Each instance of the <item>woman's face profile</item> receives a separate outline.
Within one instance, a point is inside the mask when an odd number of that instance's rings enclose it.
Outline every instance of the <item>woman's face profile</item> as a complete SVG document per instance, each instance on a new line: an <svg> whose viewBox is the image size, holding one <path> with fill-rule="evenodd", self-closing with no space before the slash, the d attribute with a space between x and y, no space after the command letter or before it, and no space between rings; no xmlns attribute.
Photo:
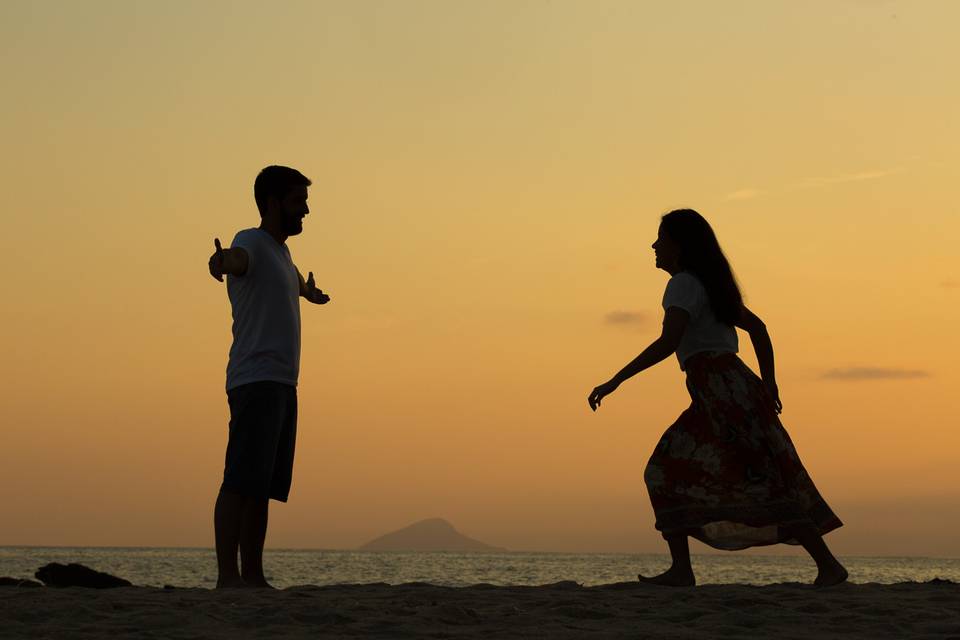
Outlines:
<svg viewBox="0 0 960 640"><path fill-rule="evenodd" d="M678 266L680 254L680 248L663 230L662 225L658 230L657 240L651 245L655 253L655 266L672 274L679 270Z"/></svg>

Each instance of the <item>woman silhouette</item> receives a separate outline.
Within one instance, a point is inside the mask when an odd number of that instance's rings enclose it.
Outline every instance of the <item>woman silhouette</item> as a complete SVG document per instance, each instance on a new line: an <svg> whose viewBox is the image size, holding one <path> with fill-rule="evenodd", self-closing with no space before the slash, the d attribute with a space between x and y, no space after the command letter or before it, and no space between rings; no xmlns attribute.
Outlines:
<svg viewBox="0 0 960 640"><path fill-rule="evenodd" d="M640 581L671 586L690 586L696 583L689 556L688 535L718 549L733 550L778 543L801 544L815 561L819 572L814 584L825 587L846 581L847 571L829 550L821 536L843 525L816 490L778 416L782 408L775 379L773 348L764 323L743 304L738 285L709 223L693 209L679 209L663 215L654 248L657 267L671 274L662 302L665 312L661 336L610 380L596 387L587 399L593 410L624 381L676 352L692 402L660 439L643 475L656 516L656 527L668 542L673 564L666 572L654 577L639 576ZM760 379L738 358L737 327L748 332L759 362Z"/></svg>

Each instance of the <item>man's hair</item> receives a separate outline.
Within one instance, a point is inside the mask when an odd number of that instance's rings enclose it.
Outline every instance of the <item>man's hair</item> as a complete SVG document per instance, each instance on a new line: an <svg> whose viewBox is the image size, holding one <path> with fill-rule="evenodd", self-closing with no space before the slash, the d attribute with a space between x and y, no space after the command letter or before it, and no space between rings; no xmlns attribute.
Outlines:
<svg viewBox="0 0 960 640"><path fill-rule="evenodd" d="M272 165L261 170L255 179L254 188L254 196L261 218L267 213L267 204L270 197L281 199L286 196L291 189L302 186L311 186L311 180L296 170L285 166Z"/></svg>

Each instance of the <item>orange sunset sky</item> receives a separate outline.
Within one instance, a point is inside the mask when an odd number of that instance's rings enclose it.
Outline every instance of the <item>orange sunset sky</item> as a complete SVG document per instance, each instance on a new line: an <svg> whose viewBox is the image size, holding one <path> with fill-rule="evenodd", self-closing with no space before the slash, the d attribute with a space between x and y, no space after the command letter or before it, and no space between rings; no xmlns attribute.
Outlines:
<svg viewBox="0 0 960 640"><path fill-rule="evenodd" d="M213 241L259 223L251 186L260 167L276 163L297 167L314 181L304 233L288 242L296 264L333 298L325 308L304 304L299 434L292 500L272 508L268 547L350 548L421 518L443 516L469 536L515 550L664 552L642 480L643 467L661 433L690 401L673 358L628 382L593 415L585 397L658 335L666 273L655 269L651 247L661 213L683 205L698 209L712 222L751 306L767 323L774 341L785 423L818 487L847 526L827 538L838 554L960 556L960 408L957 328L960 324L960 160L959 3L951 0L678 1L527 1L157 2L5 0L0 6L0 45L3 208L0 403L0 545L103 545L212 546L212 506L222 473L228 414L224 385L231 316L224 286L206 274ZM756 365L748 338L741 334L744 360Z"/></svg>

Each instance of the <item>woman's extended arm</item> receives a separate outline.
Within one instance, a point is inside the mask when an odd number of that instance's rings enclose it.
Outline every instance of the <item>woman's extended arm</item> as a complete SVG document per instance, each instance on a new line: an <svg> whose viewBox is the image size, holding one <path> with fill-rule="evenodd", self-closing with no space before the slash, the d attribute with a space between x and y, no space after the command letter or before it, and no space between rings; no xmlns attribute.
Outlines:
<svg viewBox="0 0 960 640"><path fill-rule="evenodd" d="M775 375L774 354L771 339L763 321L744 305L741 313L741 317L736 326L744 330L749 334L759 365L762 379L775 404L778 414L782 409L782 404L780 400Z"/></svg>
<svg viewBox="0 0 960 640"><path fill-rule="evenodd" d="M592 410L596 410L604 396L608 395L618 388L620 384L640 372L660 362L675 352L689 320L688 312L678 307L669 307L665 312L662 331L661 335L655 340L640 354L616 374L607 382L596 387L588 397L588 402Z"/></svg>

